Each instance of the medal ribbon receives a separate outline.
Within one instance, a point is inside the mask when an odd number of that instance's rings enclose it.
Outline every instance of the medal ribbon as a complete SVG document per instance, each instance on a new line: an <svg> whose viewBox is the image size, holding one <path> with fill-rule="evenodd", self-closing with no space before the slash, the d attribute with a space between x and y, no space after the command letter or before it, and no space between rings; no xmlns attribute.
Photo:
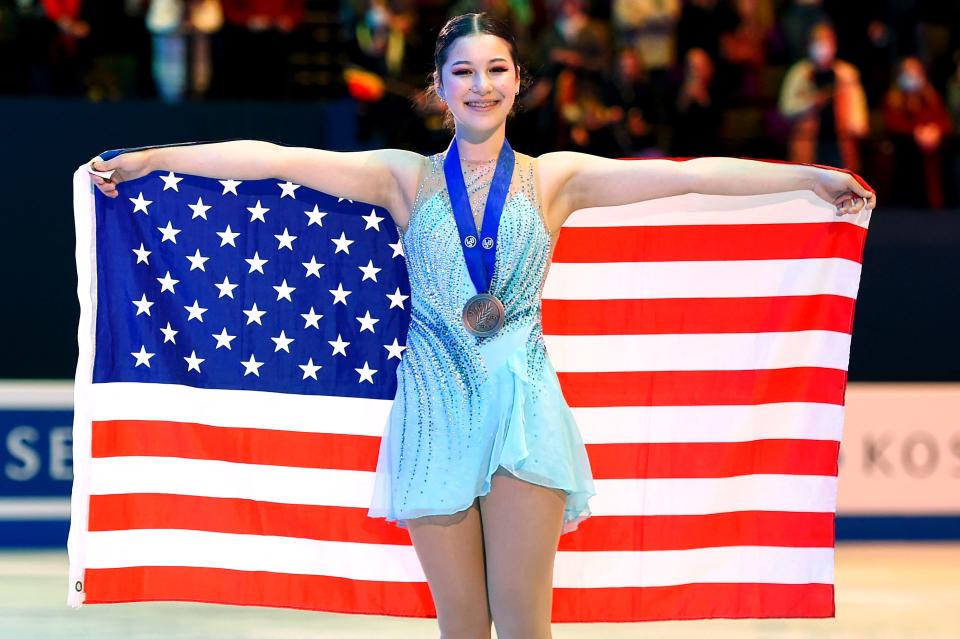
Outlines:
<svg viewBox="0 0 960 639"><path fill-rule="evenodd" d="M481 232L482 241L473 234L478 231L473 217L464 179L461 169L458 148L455 137L448 148L444 162L444 171L447 188L461 240L461 246L469 273L478 293L488 292L494 271L499 223L514 168L515 154L505 138L501 148L487 197Z"/></svg>

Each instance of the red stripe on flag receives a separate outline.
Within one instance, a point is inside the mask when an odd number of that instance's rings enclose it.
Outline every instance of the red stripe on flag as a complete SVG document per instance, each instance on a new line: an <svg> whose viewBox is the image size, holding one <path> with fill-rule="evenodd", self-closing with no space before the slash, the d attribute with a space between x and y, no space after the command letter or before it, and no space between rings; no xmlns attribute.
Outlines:
<svg viewBox="0 0 960 639"><path fill-rule="evenodd" d="M126 456L169 457L218 460L237 463L312 468L329 468L373 472L376 464L376 450L372 450L367 437L222 427L163 421L130 420L93 423L93 458ZM643 469L645 477L726 477L756 473L769 473L815 475L835 475L839 443L831 440L813 440L768 439L742 442L689 442L590 444L586 447L596 479L635 478L639 469Z"/></svg>
<svg viewBox="0 0 960 639"><path fill-rule="evenodd" d="M296 432L266 429L221 427L192 423L152 420L93 421L92 457L143 456L177 457L308 468L375 471L381 437L341 434Z"/></svg>
<svg viewBox="0 0 960 639"><path fill-rule="evenodd" d="M94 604L140 601L187 601L239 605L265 606L347 613L426 617L437 617L426 582L393 582L350 580L335 577L188 567L130 567L103 569L87 569L85 579L85 603ZM553 596L552 622L649 621L675 619L723 618L834 617L833 584L711 583L696 583L671 586L608 588L555 588Z"/></svg>
<svg viewBox="0 0 960 639"><path fill-rule="evenodd" d="M808 548L830 548L834 547L835 513L768 511L737 511L699 515L593 516L582 522L576 531L560 536L559 551L642 551L679 550L733 546L766 546Z"/></svg>
<svg viewBox="0 0 960 639"><path fill-rule="evenodd" d="M839 258L861 262L867 229L850 223L823 222L767 224L594 227L563 227L552 260L569 263L594 263L598 261L597 246L603 246L602 262L630 262Z"/></svg>
<svg viewBox="0 0 960 639"><path fill-rule="evenodd" d="M162 494L91 495L89 526L91 532L145 529L180 529L235 534L267 535L340 542L412 545L408 532L382 519L366 517L366 509L356 508L281 504L242 499ZM559 549L565 551L637 551L674 550L731 546L832 547L834 538L834 513L760 511L738 511L702 515L594 516L583 522L578 530L560 538Z"/></svg>
<svg viewBox="0 0 960 639"><path fill-rule="evenodd" d="M847 374L844 370L816 367L798 367L779 369L717 371L560 372L558 373L561 388L570 407L628 406L737 405L750 405L783 402L811 402L843 405Z"/></svg>
<svg viewBox="0 0 960 639"><path fill-rule="evenodd" d="M641 468L644 478L708 478L729 477L750 474L836 475L840 442L831 440L781 439L763 439L739 442L627 443L589 444L586 447L595 479L636 478Z"/></svg>
<svg viewBox="0 0 960 639"><path fill-rule="evenodd" d="M823 293L822 295L738 298L696 298L577 300L542 299L542 326L545 335L687 334L783 332L790 331L819 330L851 333L855 299Z"/></svg>
<svg viewBox="0 0 960 639"><path fill-rule="evenodd" d="M355 580L337 577L209 568L149 566L86 570L84 589L86 594L85 603L114 603L140 601L181 601L290 608L348 613L425 617L436 617L436 611L426 582L396 582Z"/></svg>
<svg viewBox="0 0 960 639"><path fill-rule="evenodd" d="M317 505L285 504L244 499L152 493L132 493L128 494L92 495L90 499L89 530L93 532L136 529L181 529L228 533L292 537L330 541L407 545L411 543L408 531L382 519L367 517L367 509Z"/></svg>
<svg viewBox="0 0 960 639"><path fill-rule="evenodd" d="M833 584L713 583L693 583L673 586L611 588L554 588L552 622L611 622L722 618L819 618L835 616Z"/></svg>

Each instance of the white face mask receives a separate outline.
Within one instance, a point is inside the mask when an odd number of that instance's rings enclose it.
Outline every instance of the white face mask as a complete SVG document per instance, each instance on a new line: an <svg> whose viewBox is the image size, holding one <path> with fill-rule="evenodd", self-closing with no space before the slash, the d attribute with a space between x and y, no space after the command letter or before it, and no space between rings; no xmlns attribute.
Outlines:
<svg viewBox="0 0 960 639"><path fill-rule="evenodd" d="M919 76L910 72L905 72L900 74L898 79L898 83L901 89L907 92L914 92L920 90L923 85L923 79Z"/></svg>
<svg viewBox="0 0 960 639"><path fill-rule="evenodd" d="M832 60L835 53L834 47L828 43L824 42L813 42L809 48L809 56L816 64L824 64Z"/></svg>

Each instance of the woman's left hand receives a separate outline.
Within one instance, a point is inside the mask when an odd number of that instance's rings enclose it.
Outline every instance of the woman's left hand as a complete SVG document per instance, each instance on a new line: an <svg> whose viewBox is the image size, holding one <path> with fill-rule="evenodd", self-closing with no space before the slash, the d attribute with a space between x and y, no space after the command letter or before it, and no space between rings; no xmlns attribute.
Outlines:
<svg viewBox="0 0 960 639"><path fill-rule="evenodd" d="M874 209L876 205L876 194L862 185L850 174L837 170L818 168L812 189L821 198L837 207L837 214L856 214L865 209Z"/></svg>

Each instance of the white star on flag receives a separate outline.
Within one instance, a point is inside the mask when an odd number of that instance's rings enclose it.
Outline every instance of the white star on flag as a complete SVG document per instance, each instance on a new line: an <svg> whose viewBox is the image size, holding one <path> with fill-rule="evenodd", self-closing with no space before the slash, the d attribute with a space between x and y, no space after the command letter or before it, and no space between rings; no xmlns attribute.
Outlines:
<svg viewBox="0 0 960 639"><path fill-rule="evenodd" d="M221 242L220 246L222 247L228 244L236 248L235 240L240 234L240 233L232 231L230 225L228 224L225 230L221 232L217 232L217 235L221 237Z"/></svg>
<svg viewBox="0 0 960 639"><path fill-rule="evenodd" d="M144 212L144 213L149 215L148 206L154 202L144 199L141 191L136 198L128 198L134 205L133 213L140 211Z"/></svg>
<svg viewBox="0 0 960 639"><path fill-rule="evenodd" d="M173 227L171 221L168 221L166 227L157 227L161 232L163 236L161 242L165 241L169 241L176 244L176 235L182 231Z"/></svg>
<svg viewBox="0 0 960 639"><path fill-rule="evenodd" d="M273 337L269 338L275 343L275 352L282 350L290 354L289 344L296 340L291 338L287 338L284 331L282 329L278 337Z"/></svg>
<svg viewBox="0 0 960 639"><path fill-rule="evenodd" d="M399 345L397 338L394 338L393 343L388 345L384 345L384 348L388 350L388 360L395 357L399 360L402 356L402 352L406 349L406 345Z"/></svg>
<svg viewBox="0 0 960 639"><path fill-rule="evenodd" d="M323 367L320 365L314 365L312 358L309 358L307 363L298 365L303 371L303 379L307 379L309 377L315 380L317 379L316 372Z"/></svg>
<svg viewBox="0 0 960 639"><path fill-rule="evenodd" d="M219 334L212 334L217 341L215 349L225 348L228 350L232 350L231 343L236 337L236 336L228 334L225 326Z"/></svg>
<svg viewBox="0 0 960 639"><path fill-rule="evenodd" d="M258 252L255 252L253 258L246 258L245 260L250 266L248 273L252 273L257 270L259 273L264 274L262 266L270 260L261 259Z"/></svg>
<svg viewBox="0 0 960 639"><path fill-rule="evenodd" d="M164 343L170 342L176 344L175 336L179 331L173 329L169 321L168 320L166 327L160 329L164 336Z"/></svg>
<svg viewBox="0 0 960 639"><path fill-rule="evenodd" d="M295 194L296 189L300 188L300 185L295 184L287 180L286 182L278 184L282 192L280 197L282 198L288 196L292 198L292 199L296 199Z"/></svg>
<svg viewBox="0 0 960 639"><path fill-rule="evenodd" d="M136 316L139 316L141 314L151 315L150 308L154 303L147 300L145 293L144 293L139 301L133 300L133 304L137 306Z"/></svg>
<svg viewBox="0 0 960 639"><path fill-rule="evenodd" d="M262 316L266 314L266 311L259 310L255 302L254 302L251 309L242 311L248 318L246 324L256 323L262 325L262 321L261 320Z"/></svg>
<svg viewBox="0 0 960 639"><path fill-rule="evenodd" d="M259 369L265 362L259 362L255 360L255 356L251 353L250 359L246 361L241 361L241 364L245 367L244 376L251 374L259 377Z"/></svg>
<svg viewBox="0 0 960 639"><path fill-rule="evenodd" d="M200 364L206 360L203 358L198 358L195 351L191 351L191 356L182 358L187 362L188 366L187 370L188 372L192 370L197 372L201 372L200 368Z"/></svg>
<svg viewBox="0 0 960 639"><path fill-rule="evenodd" d="M278 240L279 244L278 249L286 248L292 251L293 249L292 243L298 237L290 235L287 228L284 228L283 234L275 235L273 236Z"/></svg>
<svg viewBox="0 0 960 639"><path fill-rule="evenodd" d="M361 218L367 222L364 230L368 230L371 228L375 228L376 231L380 231L379 223L386 218L377 215L375 209L371 209L370 214Z"/></svg>
<svg viewBox="0 0 960 639"><path fill-rule="evenodd" d="M313 327L319 329L318 320L324 316L321 314L316 314L313 306L311 306L309 312L305 314L301 314L301 317L305 319L305 324L304 328Z"/></svg>
<svg viewBox="0 0 960 639"><path fill-rule="evenodd" d="M221 195L226 195L227 193L231 193L234 195L238 195L236 188L243 182L239 181L230 179L231 180L219 180L219 182L223 187L223 191Z"/></svg>
<svg viewBox="0 0 960 639"><path fill-rule="evenodd" d="M178 183L185 178L177 177L171 170L166 176L161 175L160 177L164 184L163 191L170 189L179 192Z"/></svg>
<svg viewBox="0 0 960 639"><path fill-rule="evenodd" d="M351 343L343 341L341 335L338 333L336 341L329 341L327 342L333 346L333 351L331 355L332 356L339 354L346 356L346 347Z"/></svg>
<svg viewBox="0 0 960 639"><path fill-rule="evenodd" d="M191 264L190 271L197 269L205 272L205 262L209 260L209 257L205 257L201 255L198 248L193 256L186 256L186 258Z"/></svg>
<svg viewBox="0 0 960 639"><path fill-rule="evenodd" d="M171 293L175 294L175 285L181 281L172 278L169 269L163 278L156 278L161 285L161 293L167 291Z"/></svg>
<svg viewBox="0 0 960 639"><path fill-rule="evenodd" d="M317 262L315 256L311 256L310 262L303 262L302 265L306 269L306 273L305 277L308 277L312 275L316 276L319 280L320 276L319 269L325 265L325 264Z"/></svg>
<svg viewBox="0 0 960 639"><path fill-rule="evenodd" d="M355 317L360 323L361 327L359 332L362 332L369 329L371 333L375 332L374 328L374 324L380 321L379 319L371 318L369 311L368 309L363 317Z"/></svg>
<svg viewBox="0 0 960 639"><path fill-rule="evenodd" d="M250 222L257 221L266 222L265 215L270 209L262 207L259 198L256 203L255 207L246 207L251 214Z"/></svg>
<svg viewBox="0 0 960 639"><path fill-rule="evenodd" d="M275 301L280 301L281 299L285 299L292 302L291 294L296 288L287 285L287 280L283 278L281 285L277 286L273 286L277 293L277 300Z"/></svg>
<svg viewBox="0 0 960 639"><path fill-rule="evenodd" d="M349 245L353 243L353 240L346 239L345 232L341 232L340 238L331 238L331 240L337 247L335 251L335 254L342 251L349 254Z"/></svg>
<svg viewBox="0 0 960 639"><path fill-rule="evenodd" d="M391 303L389 308L393 309L395 305L403 310L405 308L403 302L411 296L407 295L402 295L398 286L394 294L387 294L386 297L390 299Z"/></svg>
<svg viewBox="0 0 960 639"><path fill-rule="evenodd" d="M193 212L192 219L197 219L195 218L200 217L207 221L206 211L213 207L203 204L202 197L198 197L197 203L193 204L188 204L188 206Z"/></svg>
<svg viewBox="0 0 960 639"><path fill-rule="evenodd" d="M135 367L142 365L144 365L149 368L150 364L149 360L156 354L146 352L145 347L141 346L140 352L130 352L136 359Z"/></svg>
<svg viewBox="0 0 960 639"><path fill-rule="evenodd" d="M188 311L188 317L187 321L195 319L200 320L198 321L203 322L203 314L209 309L200 307L197 300L195 300L192 306L184 306L184 309Z"/></svg>
<svg viewBox="0 0 960 639"><path fill-rule="evenodd" d="M323 226L322 219L329 213L320 211L318 205L315 205L312 210L303 212L308 216L309 220L307 226L314 224L321 227Z"/></svg>
<svg viewBox="0 0 960 639"><path fill-rule="evenodd" d="M346 298L353 291L345 290L343 289L342 282L340 282L337 289L332 289L328 291L334 295L334 299L333 304L342 303L346 306L347 305Z"/></svg>
<svg viewBox="0 0 960 639"><path fill-rule="evenodd" d="M383 269L375 267L374 268L372 259L368 261L368 266L360 266L358 267L364 274L361 281L364 281L371 278L374 282L377 282L376 274Z"/></svg>
<svg viewBox="0 0 960 639"><path fill-rule="evenodd" d="M139 249L131 249L137 256L137 264L142 262L149 265L148 257L152 252L144 249L144 244L141 242Z"/></svg>
<svg viewBox="0 0 960 639"><path fill-rule="evenodd" d="M214 284L219 290L218 299L226 296L234 299L233 290L239 286L238 284L234 284L230 283L228 276L225 276L223 282Z"/></svg>
<svg viewBox="0 0 960 639"><path fill-rule="evenodd" d="M354 368L360 375L359 382L367 381L373 384L373 374L377 372L377 369L370 369L368 362L365 361L363 368Z"/></svg>

